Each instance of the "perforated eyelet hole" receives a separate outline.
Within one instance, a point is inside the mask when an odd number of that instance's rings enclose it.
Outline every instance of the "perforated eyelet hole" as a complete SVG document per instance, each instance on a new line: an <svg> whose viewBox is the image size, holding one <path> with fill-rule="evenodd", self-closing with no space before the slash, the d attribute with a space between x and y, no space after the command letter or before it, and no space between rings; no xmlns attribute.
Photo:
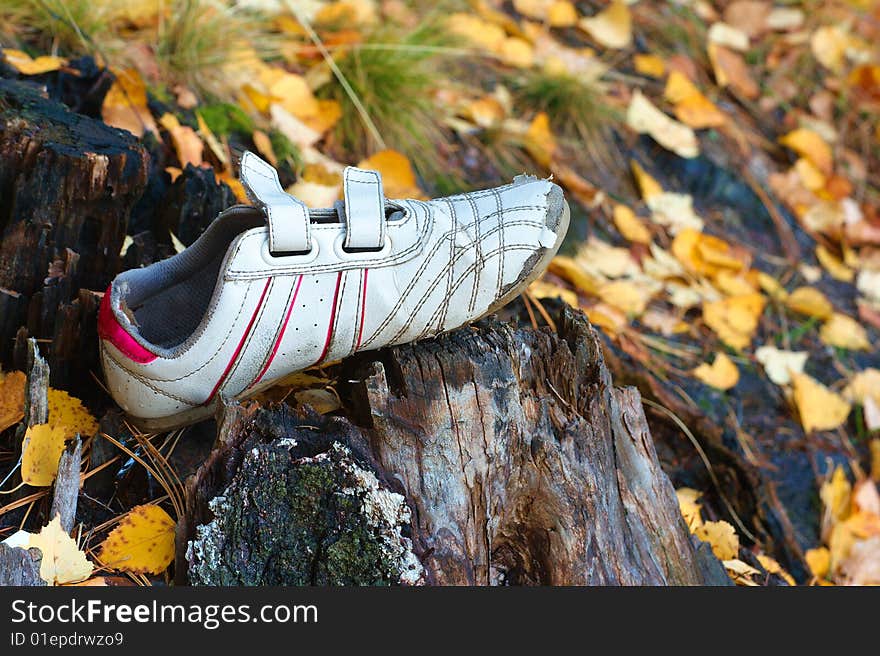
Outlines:
<svg viewBox="0 0 880 656"><path fill-rule="evenodd" d="M268 238L264 239L261 249L261 256L264 261L271 266L287 265L298 265L307 264L317 259L320 253L320 243L318 239L313 237L311 241L312 250L303 252L274 252L270 251Z"/></svg>
<svg viewBox="0 0 880 656"><path fill-rule="evenodd" d="M382 247L377 249L361 249L349 250L345 248L344 243L346 235L344 231L338 234L334 241L334 251L340 259L360 260L365 259L379 259L390 254L392 245L392 240L390 235L386 233L384 243Z"/></svg>

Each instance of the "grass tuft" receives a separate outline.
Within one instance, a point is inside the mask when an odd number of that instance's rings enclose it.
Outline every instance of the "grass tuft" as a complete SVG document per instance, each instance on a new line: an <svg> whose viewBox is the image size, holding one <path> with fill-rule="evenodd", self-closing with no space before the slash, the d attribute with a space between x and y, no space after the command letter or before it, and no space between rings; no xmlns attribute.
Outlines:
<svg viewBox="0 0 880 656"><path fill-rule="evenodd" d="M523 110L529 110L533 113L546 112L553 132L562 146L570 151L575 159L603 170L617 170L622 164L614 158L619 149L615 146L613 129L621 120L618 110L608 103L607 94L601 82L564 73L552 73L535 70L526 72L510 80L516 105Z"/></svg>
<svg viewBox="0 0 880 656"><path fill-rule="evenodd" d="M256 47L260 55L269 56L277 52L277 44L266 23L266 19L259 14L241 9L233 3L208 0L172 0L167 20L160 22L156 47L157 60L167 79L173 82L183 82L195 90L213 92L223 89L222 65L228 63L230 55L238 44L247 44Z"/></svg>
<svg viewBox="0 0 880 656"><path fill-rule="evenodd" d="M80 52L97 53L99 48L94 39L97 35L103 40L110 41L110 24L118 10L120 0L1 0L0 5L0 21L3 25L4 40L25 41L42 52L57 49L66 54Z"/></svg>
<svg viewBox="0 0 880 656"><path fill-rule="evenodd" d="M382 29L368 36L362 43L334 56L336 64L377 129L384 143L378 143L365 124L357 107L336 77L318 91L318 96L337 100L342 108L342 117L336 127L335 136L340 145L357 158L363 157L383 147L394 148L406 154L420 173L427 176L437 172L439 165L435 144L443 139L441 122L431 96L444 78L440 63L441 55L438 50L450 44L450 39L435 21L428 20L404 36L400 36L400 30Z"/></svg>

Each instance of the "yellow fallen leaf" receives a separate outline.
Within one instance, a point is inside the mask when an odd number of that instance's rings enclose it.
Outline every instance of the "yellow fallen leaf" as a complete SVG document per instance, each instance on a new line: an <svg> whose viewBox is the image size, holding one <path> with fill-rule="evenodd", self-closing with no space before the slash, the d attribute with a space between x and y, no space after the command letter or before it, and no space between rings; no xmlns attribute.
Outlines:
<svg viewBox="0 0 880 656"><path fill-rule="evenodd" d="M680 230L691 229L702 232L704 221L696 214L693 208L693 199L691 195L673 192L664 192L647 197L646 203L651 211L651 218L653 222L667 227L672 234L677 234Z"/></svg>
<svg viewBox="0 0 880 656"><path fill-rule="evenodd" d="M776 278L764 272L760 271L758 273L758 283L762 290L772 298L783 303L788 297L788 293Z"/></svg>
<svg viewBox="0 0 880 656"><path fill-rule="evenodd" d="M640 74L659 79L665 75L666 71L666 65L663 59L656 55L652 54L636 54L633 59L636 72Z"/></svg>
<svg viewBox="0 0 880 656"><path fill-rule="evenodd" d="M287 72L277 68L269 68L261 71L261 80L268 90L269 95L279 100L275 102L298 119L303 120L317 116L320 112L320 106L307 82L303 76Z"/></svg>
<svg viewBox="0 0 880 656"><path fill-rule="evenodd" d="M711 277L716 275L723 269L728 269L734 271L739 271L746 267L745 254L736 252L727 242L719 238L705 234L691 228L686 228L678 232L673 241L671 250L676 257L687 269L695 273Z"/></svg>
<svg viewBox="0 0 880 656"><path fill-rule="evenodd" d="M572 27L578 22L578 13L573 4L567 0L556 0L551 3L547 13L547 23L552 27Z"/></svg>
<svg viewBox="0 0 880 656"><path fill-rule="evenodd" d="M871 455L871 478L876 482L880 481L880 438L873 438L870 443L869 447Z"/></svg>
<svg viewBox="0 0 880 656"><path fill-rule="evenodd" d="M383 187L386 197L405 199L409 198L416 199L426 199L425 194L419 189L414 171L408 158L400 152L392 150L383 150L358 163L358 167L366 169L378 170L382 176Z"/></svg>
<svg viewBox="0 0 880 656"><path fill-rule="evenodd" d="M829 430L835 429L844 423L850 412L850 404L842 397L806 374L802 373L793 373L792 377L794 401L799 413L801 422L806 432Z"/></svg>
<svg viewBox="0 0 880 656"><path fill-rule="evenodd" d="M667 99L674 104L676 117L684 124L695 129L718 127L725 123L726 117L709 99L704 96L690 80L679 71L673 71L669 76L664 94Z"/></svg>
<svg viewBox="0 0 880 656"><path fill-rule="evenodd" d="M584 309L590 322L604 331L611 336L615 336L625 328L629 323L627 317L620 309L603 302L600 302L593 306Z"/></svg>
<svg viewBox="0 0 880 656"><path fill-rule="evenodd" d="M636 160L631 160L631 168L643 200L647 201L653 197L658 196L664 192L661 185L649 174L645 170Z"/></svg>
<svg viewBox="0 0 880 656"><path fill-rule="evenodd" d="M819 333L820 339L825 343L829 345L850 350L869 350L871 346L865 328L855 320L845 314L834 312L822 326Z"/></svg>
<svg viewBox="0 0 880 656"><path fill-rule="evenodd" d="M0 372L0 432L21 421L24 416L24 408L26 377L24 373L19 371L13 371L6 373Z"/></svg>
<svg viewBox="0 0 880 656"><path fill-rule="evenodd" d="M506 110L499 100L493 95L487 94L482 97L469 103L466 109L466 113L473 121L477 126L486 129L499 125L506 115Z"/></svg>
<svg viewBox="0 0 880 656"><path fill-rule="evenodd" d="M598 295L602 301L622 311L629 317L637 317L643 313L652 295L651 291L644 286L628 280L618 280L602 285L598 291Z"/></svg>
<svg viewBox="0 0 880 656"><path fill-rule="evenodd" d="M249 109L246 104L250 103L260 113L264 115L268 115L270 106L279 99L261 91L251 84L245 84L241 87L242 97L240 103L246 111Z"/></svg>
<svg viewBox="0 0 880 656"><path fill-rule="evenodd" d="M779 142L809 160L823 175L827 176L831 174L833 167L833 154L830 146L818 133L806 128L798 128L780 137Z"/></svg>
<svg viewBox="0 0 880 656"><path fill-rule="evenodd" d="M760 571L744 562L735 558L721 561L728 575L737 585L754 587L759 585L751 577L762 575Z"/></svg>
<svg viewBox="0 0 880 656"><path fill-rule="evenodd" d="M469 13L459 12L451 15L447 21L447 27L452 34L462 37L468 41L490 52L499 52L502 44L506 38L506 34L500 26Z"/></svg>
<svg viewBox="0 0 880 656"><path fill-rule="evenodd" d="M628 248L616 247L601 239L593 237L579 247L575 259L582 269L598 278L616 278L636 276L639 272L639 267Z"/></svg>
<svg viewBox="0 0 880 656"><path fill-rule="evenodd" d="M723 561L734 559L738 553L739 549L739 539L732 525L723 520L706 522L696 528L693 534L699 539L710 544L713 552L718 559Z"/></svg>
<svg viewBox="0 0 880 656"><path fill-rule="evenodd" d="M321 137L321 133L311 128L304 122L292 114L279 104L272 104L269 108L269 112L271 119L271 124L295 145L302 149L306 149L314 145Z"/></svg>
<svg viewBox="0 0 880 656"><path fill-rule="evenodd" d="M101 544L99 560L108 568L136 573L158 574L165 570L174 558L175 521L158 505L142 505L133 508Z"/></svg>
<svg viewBox="0 0 880 656"><path fill-rule="evenodd" d="M77 433L84 438L93 436L98 428L98 422L82 404L80 400L61 390L49 388L48 393L48 421L51 426L62 426L66 428L65 438L72 438Z"/></svg>
<svg viewBox="0 0 880 656"><path fill-rule="evenodd" d="M534 50L531 44L521 37L512 36L507 38L502 42L498 53L503 61L512 66L519 68L530 68L534 62Z"/></svg>
<svg viewBox="0 0 880 656"><path fill-rule="evenodd" d="M270 137L264 132L260 130L253 130L252 139L257 150L272 166L277 167L278 165L278 161L272 145Z"/></svg>
<svg viewBox="0 0 880 656"><path fill-rule="evenodd" d="M836 523L849 517L852 487L842 466L837 465L829 478L821 485L819 495L822 502L823 511L829 523Z"/></svg>
<svg viewBox="0 0 880 656"><path fill-rule="evenodd" d="M618 49L628 47L632 40L632 25L631 12L625 2L614 0L608 7L594 16L582 18L578 25L594 39L605 47Z"/></svg>
<svg viewBox="0 0 880 656"><path fill-rule="evenodd" d="M873 368L868 368L855 374L845 388L843 393L845 398L854 403L864 405L866 398L873 397L880 401L880 370Z"/></svg>
<svg viewBox="0 0 880 656"><path fill-rule="evenodd" d="M718 290L728 296L736 296L748 294L758 291L755 278L749 271L745 272L737 272L726 269L721 269L715 276L713 281Z"/></svg>
<svg viewBox="0 0 880 656"><path fill-rule="evenodd" d="M197 167L201 165L203 161L204 144L199 136L191 127L180 124L179 120L172 113L166 113L161 117L159 122L170 134L181 168L185 168L188 163Z"/></svg>
<svg viewBox="0 0 880 656"><path fill-rule="evenodd" d="M299 179L286 191L302 201L310 208L321 208L332 207L335 201L339 199L342 188L342 178L338 173L332 174L320 165L307 165Z"/></svg>
<svg viewBox="0 0 880 656"><path fill-rule="evenodd" d="M787 31L796 29L801 27L805 19L805 15L801 9L794 7L774 7L767 16L765 21L765 25L768 29L780 31Z"/></svg>
<svg viewBox="0 0 880 656"><path fill-rule="evenodd" d="M812 192L818 192L826 186L827 182L827 177L815 165L812 161L804 157L799 157L795 163L794 168L798 175L804 187Z"/></svg>
<svg viewBox="0 0 880 656"><path fill-rule="evenodd" d="M534 118L531 123L525 136L525 147L527 151L537 163L549 169L552 160L556 152L557 146L555 138L550 128L549 119L548 115L544 112L540 112Z"/></svg>
<svg viewBox="0 0 880 656"><path fill-rule="evenodd" d="M338 101L331 99L317 99L317 113L302 119L306 125L320 134L323 134L336 125L342 116L342 108Z"/></svg>
<svg viewBox="0 0 880 656"><path fill-rule="evenodd" d="M854 512L858 513L860 512L880 518L880 492L874 482L870 479L864 478L855 483L852 494L852 507Z"/></svg>
<svg viewBox="0 0 880 656"><path fill-rule="evenodd" d="M810 549L805 552L805 560L813 576L819 579L823 579L827 577L830 571L830 563L831 559L829 550L825 547Z"/></svg>
<svg viewBox="0 0 880 656"><path fill-rule="evenodd" d="M513 0L513 6L516 11L524 16L537 20L544 20L551 4L552 0Z"/></svg>
<svg viewBox="0 0 880 656"><path fill-rule="evenodd" d="M834 311L833 307L824 294L816 288L804 286L798 288L792 292L786 300L786 304L788 308L798 313L825 320L830 317Z"/></svg>
<svg viewBox="0 0 880 656"><path fill-rule="evenodd" d="M702 525L703 521L701 515L701 504L697 503L702 494L697 490L690 488L680 488L676 490L676 494L680 510L691 533L693 533L698 526Z"/></svg>
<svg viewBox="0 0 880 656"><path fill-rule="evenodd" d="M830 570L833 576L838 572L842 562L846 560L853 546L857 541L859 537L854 531L849 519L838 522L832 525L828 534L827 541L830 557Z"/></svg>
<svg viewBox="0 0 880 656"><path fill-rule="evenodd" d="M621 204L615 204L613 212L613 218L615 225L625 239L632 242L644 244L649 244L651 241L651 233L641 220L637 218L633 210L626 206Z"/></svg>
<svg viewBox="0 0 880 656"><path fill-rule="evenodd" d="M141 76L136 69L111 69L115 79L104 100L102 107L102 118L105 123L115 127L127 130L136 136L141 137L147 131L158 134L158 127L147 106L147 95L146 86Z"/></svg>
<svg viewBox="0 0 880 656"><path fill-rule="evenodd" d="M864 586L870 585L875 586L880 585L880 537L874 536L868 539L857 542L852 547L846 559L840 564L841 582L847 585Z"/></svg>
<svg viewBox="0 0 880 656"><path fill-rule="evenodd" d="M760 88L751 75L750 68L741 54L719 44L710 42L707 49L717 84L721 87L730 87L739 94L748 99L756 99L760 94Z"/></svg>
<svg viewBox="0 0 880 656"><path fill-rule="evenodd" d="M756 359L761 363L771 381L778 385L786 385L791 383L791 373L802 373L809 355L808 351L791 351L781 350L772 346L765 345L758 348L755 352Z"/></svg>
<svg viewBox="0 0 880 656"><path fill-rule="evenodd" d="M816 248L816 256L820 263L833 278L845 282L852 282L855 277L855 271L849 267L827 249L820 244Z"/></svg>
<svg viewBox="0 0 880 656"><path fill-rule="evenodd" d="M640 91L636 90L632 97L627 113L627 125L638 132L648 134L664 147L684 158L692 158L700 154L696 136L691 128L674 120L655 107Z"/></svg>
<svg viewBox="0 0 880 656"><path fill-rule="evenodd" d="M24 483L34 486L46 486L51 485L57 474L58 464L65 447L67 428L62 426L43 424L29 427L26 432L22 444L23 448L21 470L22 479Z"/></svg>
<svg viewBox="0 0 880 656"><path fill-rule="evenodd" d="M26 53L22 51L13 49L2 49L2 55L6 62L13 68L24 75L37 75L57 70L67 64L67 60L63 58L55 56L40 56L36 58L32 58Z"/></svg>
<svg viewBox="0 0 880 656"><path fill-rule="evenodd" d="M42 554L42 558L40 566L40 577L50 585L56 585L79 582L88 578L93 570L93 565L79 549L75 541L61 528L60 515L56 515L38 534L31 535L28 546L38 548Z"/></svg>
<svg viewBox="0 0 880 656"><path fill-rule="evenodd" d="M811 36L810 43L813 54L819 63L834 72L840 72L844 64L847 50L850 46L852 38L841 26L821 26Z"/></svg>
<svg viewBox="0 0 880 656"><path fill-rule="evenodd" d="M752 337L758 326L759 319L766 302L765 298L759 293L754 293L740 296L734 296L717 301L704 303L703 308L703 318L706 323L718 336L724 343L733 348L740 350L744 349L750 344Z"/></svg>
<svg viewBox="0 0 880 656"><path fill-rule="evenodd" d="M720 390L727 390L732 388L739 382L739 371L737 367L729 357L724 352L718 352L712 364L702 363L692 371L693 375L698 379L708 385Z"/></svg>
<svg viewBox="0 0 880 656"><path fill-rule="evenodd" d="M744 32L735 27L722 22L716 22L711 25L707 34L707 38L710 43L728 47L735 50L744 51L748 49L749 45L749 36Z"/></svg>
<svg viewBox="0 0 880 656"><path fill-rule="evenodd" d="M579 308L579 301L576 292L543 280L535 280L528 288L529 293L536 298L541 299L547 299L560 298L569 305L575 308Z"/></svg>
<svg viewBox="0 0 880 656"><path fill-rule="evenodd" d="M781 577L791 586L795 586L796 583L793 577L773 558L764 554L757 554L756 558L768 573L777 575Z"/></svg>
<svg viewBox="0 0 880 656"><path fill-rule="evenodd" d="M600 284L599 280L590 274L576 261L572 258L567 256L556 256L551 261L548 267L548 271L566 280L573 285L579 290L589 295L597 295Z"/></svg>

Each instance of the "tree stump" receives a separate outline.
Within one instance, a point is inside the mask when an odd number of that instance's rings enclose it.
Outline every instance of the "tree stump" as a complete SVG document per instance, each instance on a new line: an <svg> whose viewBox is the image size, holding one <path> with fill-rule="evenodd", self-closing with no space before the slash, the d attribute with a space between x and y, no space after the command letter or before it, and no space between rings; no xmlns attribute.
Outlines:
<svg viewBox="0 0 880 656"><path fill-rule="evenodd" d="M212 585L421 583L451 585L727 584L729 580L710 550L696 547L680 514L672 485L660 468L637 390L613 387L596 334L581 314L565 308L557 317L558 331L515 329L492 320L435 339L367 354L342 362L339 372L348 419L293 411L283 404L263 408L254 402L226 410L214 454L187 483L187 510L178 527L178 581Z"/></svg>
<svg viewBox="0 0 880 656"><path fill-rule="evenodd" d="M21 326L26 326L28 336L53 342L48 354L54 384L62 386L89 379L88 370L95 365L94 315L98 303L85 290L103 291L118 270L129 212L144 190L147 172L146 154L133 135L71 111L61 103L47 99L37 86L0 78L0 364L10 365L16 333Z"/></svg>

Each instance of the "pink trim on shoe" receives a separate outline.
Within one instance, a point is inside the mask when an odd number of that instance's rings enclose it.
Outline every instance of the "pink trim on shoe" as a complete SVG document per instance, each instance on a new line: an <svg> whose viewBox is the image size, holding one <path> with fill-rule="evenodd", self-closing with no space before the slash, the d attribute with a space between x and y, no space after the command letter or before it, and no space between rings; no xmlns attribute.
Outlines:
<svg viewBox="0 0 880 656"><path fill-rule="evenodd" d="M265 299L272 278L268 277L264 288L250 320L238 344L223 373L215 385L211 393L203 405L208 405L213 399L226 379L229 373L240 354L247 338L250 333Z"/></svg>
<svg viewBox="0 0 880 656"><path fill-rule="evenodd" d="M355 351L360 348L362 340L366 305L367 287L367 278L369 269L365 268L364 271L363 281L362 300L361 314L356 347L355 346Z"/></svg>
<svg viewBox="0 0 880 656"><path fill-rule="evenodd" d="M336 286L334 296L325 343L321 354L315 364L318 364L322 362L328 353L331 343L337 304L338 300L342 271L340 271L337 276Z"/></svg>
<svg viewBox="0 0 880 656"><path fill-rule="evenodd" d="M268 370L277 352L283 337L295 304L302 281L303 277L301 274L298 279L294 293L287 311L280 331L273 346L271 353L268 359L260 372L247 389L251 388L258 384Z"/></svg>
<svg viewBox="0 0 880 656"><path fill-rule="evenodd" d="M108 287L100 305L98 317L98 333L100 338L108 341L127 357L138 364L147 364L154 361L158 356L148 350L136 341L120 324L111 307L111 287Z"/></svg>

